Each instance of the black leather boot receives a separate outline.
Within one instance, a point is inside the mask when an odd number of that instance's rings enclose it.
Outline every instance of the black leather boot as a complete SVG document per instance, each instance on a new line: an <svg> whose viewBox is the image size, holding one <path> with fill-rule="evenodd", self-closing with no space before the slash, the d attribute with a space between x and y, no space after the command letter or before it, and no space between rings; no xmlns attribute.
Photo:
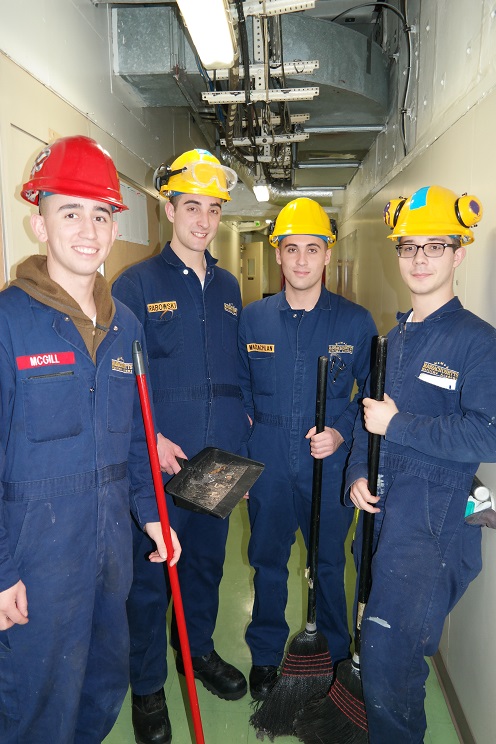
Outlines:
<svg viewBox="0 0 496 744"><path fill-rule="evenodd" d="M261 666L254 665L251 669L249 677L250 692L253 699L256 700L263 700L266 698L269 691L275 682L278 676L278 667L273 665Z"/></svg>
<svg viewBox="0 0 496 744"><path fill-rule="evenodd" d="M210 654L199 657L192 657L192 662L194 677L202 682L205 688L220 698L227 700L238 700L246 694L247 690L247 686L246 679L240 671L230 664L226 662L213 650ZM184 674L184 667L181 655L178 653L176 657L176 668L179 673Z"/></svg>
<svg viewBox="0 0 496 744"><path fill-rule="evenodd" d="M132 693L132 720L135 737L136 744L170 744L172 740L172 732L166 703L164 690L161 689L155 693L141 696Z"/></svg>

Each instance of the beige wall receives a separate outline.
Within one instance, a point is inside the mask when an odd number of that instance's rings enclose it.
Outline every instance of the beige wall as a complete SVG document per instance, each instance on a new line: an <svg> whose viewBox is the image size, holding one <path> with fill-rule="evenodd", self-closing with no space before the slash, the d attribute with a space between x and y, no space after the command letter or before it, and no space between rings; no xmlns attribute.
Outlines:
<svg viewBox="0 0 496 744"><path fill-rule="evenodd" d="M28 179L30 170L35 157L43 146L60 135L81 134L95 138L110 152L122 178L129 183L134 183L146 192L152 169L139 158L133 155L121 144L114 140L66 102L0 53L0 186L4 244L4 266L7 280L14 278L16 265L30 254L42 252L43 248L36 242L29 226L29 217L33 210L20 196L21 185ZM155 249L158 237L157 211L150 202L149 225L151 240L150 253ZM126 262L144 257L142 246L134 252L132 245L126 245ZM150 195L149 199L154 202L156 197ZM118 241L113 252L119 249Z"/></svg>
<svg viewBox="0 0 496 744"><path fill-rule="evenodd" d="M218 259L219 265L232 273L239 282L241 277L240 270L240 235L233 229L221 223L216 237L210 247L210 251L214 257Z"/></svg>

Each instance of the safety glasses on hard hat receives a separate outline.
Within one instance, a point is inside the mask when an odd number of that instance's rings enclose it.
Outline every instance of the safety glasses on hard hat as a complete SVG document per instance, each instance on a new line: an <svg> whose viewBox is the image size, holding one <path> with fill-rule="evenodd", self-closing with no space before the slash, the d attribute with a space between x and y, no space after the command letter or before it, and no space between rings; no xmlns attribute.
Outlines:
<svg viewBox="0 0 496 744"><path fill-rule="evenodd" d="M216 183L219 189L229 191L233 189L238 181L238 177L235 171L226 166L207 162L198 161L188 164L178 171L174 171L169 175L181 174L182 178L193 186L204 188Z"/></svg>

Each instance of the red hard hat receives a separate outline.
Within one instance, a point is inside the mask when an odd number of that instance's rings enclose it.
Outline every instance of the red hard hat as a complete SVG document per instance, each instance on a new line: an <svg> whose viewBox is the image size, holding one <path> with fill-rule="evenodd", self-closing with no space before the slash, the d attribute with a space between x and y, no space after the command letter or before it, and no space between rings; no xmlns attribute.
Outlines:
<svg viewBox="0 0 496 744"><path fill-rule="evenodd" d="M61 138L48 145L40 152L35 161L28 182L23 185L21 196L32 204L38 205L40 192L44 192L76 196L109 204L118 212L129 208L123 204L116 168L109 154L94 140L85 136L78 135Z"/></svg>

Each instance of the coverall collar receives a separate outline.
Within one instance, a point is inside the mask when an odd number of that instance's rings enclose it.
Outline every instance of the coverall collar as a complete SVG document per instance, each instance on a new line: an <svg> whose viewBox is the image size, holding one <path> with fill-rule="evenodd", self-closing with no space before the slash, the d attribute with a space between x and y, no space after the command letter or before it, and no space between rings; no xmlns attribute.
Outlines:
<svg viewBox="0 0 496 744"><path fill-rule="evenodd" d="M165 245L161 253L164 260L170 265L182 268L185 267L185 263L180 259L171 247L169 240ZM212 257L208 250L205 250L205 258L207 267L214 266L218 261L218 259Z"/></svg>
<svg viewBox="0 0 496 744"><path fill-rule="evenodd" d="M425 318L423 322L434 321L446 314L457 311L463 307L458 297L455 296L447 303L439 308L426 318ZM407 313L398 312L396 316L398 323L406 323L412 312L411 308Z"/></svg>
<svg viewBox="0 0 496 744"><path fill-rule="evenodd" d="M331 293L327 290L323 284L322 284L320 296L316 304L313 309L331 310ZM285 290L283 289L280 294L280 297L278 307L280 311L290 310L292 309L287 301L286 296Z"/></svg>

